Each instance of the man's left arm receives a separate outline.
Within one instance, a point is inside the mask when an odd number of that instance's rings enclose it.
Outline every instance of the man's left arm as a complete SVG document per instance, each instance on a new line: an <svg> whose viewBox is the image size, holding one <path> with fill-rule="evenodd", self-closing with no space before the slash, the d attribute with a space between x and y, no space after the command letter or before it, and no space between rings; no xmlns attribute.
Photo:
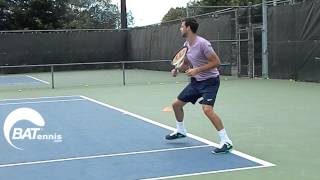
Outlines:
<svg viewBox="0 0 320 180"><path fill-rule="evenodd" d="M206 71L211 69L216 68L220 65L220 60L216 53L214 52L212 52L207 55L208 60L208 64L204 65L200 67L196 68L198 72L198 73Z"/></svg>

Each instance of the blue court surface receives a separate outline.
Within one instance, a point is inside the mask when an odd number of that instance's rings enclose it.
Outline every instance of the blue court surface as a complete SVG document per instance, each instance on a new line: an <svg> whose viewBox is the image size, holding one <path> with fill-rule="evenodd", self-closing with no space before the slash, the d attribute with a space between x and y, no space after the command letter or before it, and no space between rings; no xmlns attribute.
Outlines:
<svg viewBox="0 0 320 180"><path fill-rule="evenodd" d="M172 132L173 128L115 107L97 101L84 96L67 96L65 97L48 97L4 100L0 101L0 119L3 132L0 138L1 151L0 162L0 179L14 180L39 179L53 180L62 179L90 179L101 180L110 179L114 180L137 179L161 179L248 169L275 166L270 163L234 150L230 154L214 155L210 152L217 144L191 134L186 138L176 141L168 141L164 139L165 135Z"/></svg>
<svg viewBox="0 0 320 180"><path fill-rule="evenodd" d="M0 76L0 86L5 86L22 85L26 85L43 84L49 84L48 82L34 77L33 76L25 75L12 75L8 76Z"/></svg>

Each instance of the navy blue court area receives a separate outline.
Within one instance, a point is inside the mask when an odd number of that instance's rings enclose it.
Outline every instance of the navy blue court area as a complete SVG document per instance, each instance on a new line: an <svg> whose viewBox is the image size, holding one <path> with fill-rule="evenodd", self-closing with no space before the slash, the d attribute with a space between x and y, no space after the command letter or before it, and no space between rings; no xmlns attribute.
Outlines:
<svg viewBox="0 0 320 180"><path fill-rule="evenodd" d="M70 96L66 97L47 97L0 101L0 124L3 132L0 138L1 151L0 162L0 179L14 180L39 179L53 180L62 179L74 180L85 179L103 180L110 179L114 180L137 179L161 179L230 171L273 166L272 164L245 154L235 150L231 153L219 155L212 155L211 151L216 144L191 134L186 138L176 141L168 141L164 139L165 135L172 132L172 128L143 117L83 96Z"/></svg>
<svg viewBox="0 0 320 180"><path fill-rule="evenodd" d="M12 75L8 76L0 76L0 86L5 86L22 85L26 85L43 84L50 84L47 81L41 80L32 76L26 75Z"/></svg>

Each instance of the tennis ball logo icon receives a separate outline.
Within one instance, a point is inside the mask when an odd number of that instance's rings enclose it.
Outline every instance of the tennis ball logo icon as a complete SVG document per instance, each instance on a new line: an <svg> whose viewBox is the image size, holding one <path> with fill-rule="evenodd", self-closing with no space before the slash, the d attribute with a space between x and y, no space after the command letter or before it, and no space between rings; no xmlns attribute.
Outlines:
<svg viewBox="0 0 320 180"><path fill-rule="evenodd" d="M11 139L16 140L22 140L26 139L33 140L53 140L56 142L61 142L62 140L62 136L55 133L54 135L42 135L38 133L42 130L41 129L40 127L44 127L45 126L45 122L43 117L38 112L33 109L29 108L18 108L10 113L6 118L4 124L3 130L4 136L6 140L10 145L16 149L20 150L24 149L17 146L13 144ZM37 126L38 127L32 128L13 128L14 126L17 123L21 121L27 121ZM13 129L12 137L10 137L10 136L12 129Z"/></svg>

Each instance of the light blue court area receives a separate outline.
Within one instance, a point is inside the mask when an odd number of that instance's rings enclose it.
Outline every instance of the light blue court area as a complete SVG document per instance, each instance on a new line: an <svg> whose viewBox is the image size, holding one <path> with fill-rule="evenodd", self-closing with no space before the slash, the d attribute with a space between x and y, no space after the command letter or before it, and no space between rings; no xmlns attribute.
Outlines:
<svg viewBox="0 0 320 180"><path fill-rule="evenodd" d="M240 170L273 166L273 164L267 162L234 150L231 154L214 155L210 152L217 144L191 134L187 138L176 141L168 141L163 138L174 129L151 120L83 96L69 96L67 97L49 97L12 100L0 100L0 125L3 131L0 137L1 152L0 161L0 179L16 180L37 179L55 180L60 179L88 179L101 180L110 179L114 180L137 179L159 179Z"/></svg>
<svg viewBox="0 0 320 180"><path fill-rule="evenodd" d="M32 76L26 75L11 75L7 76L0 76L0 86L7 86L24 85L33 85L40 84L38 85L45 84L50 84L49 82L42 80Z"/></svg>

